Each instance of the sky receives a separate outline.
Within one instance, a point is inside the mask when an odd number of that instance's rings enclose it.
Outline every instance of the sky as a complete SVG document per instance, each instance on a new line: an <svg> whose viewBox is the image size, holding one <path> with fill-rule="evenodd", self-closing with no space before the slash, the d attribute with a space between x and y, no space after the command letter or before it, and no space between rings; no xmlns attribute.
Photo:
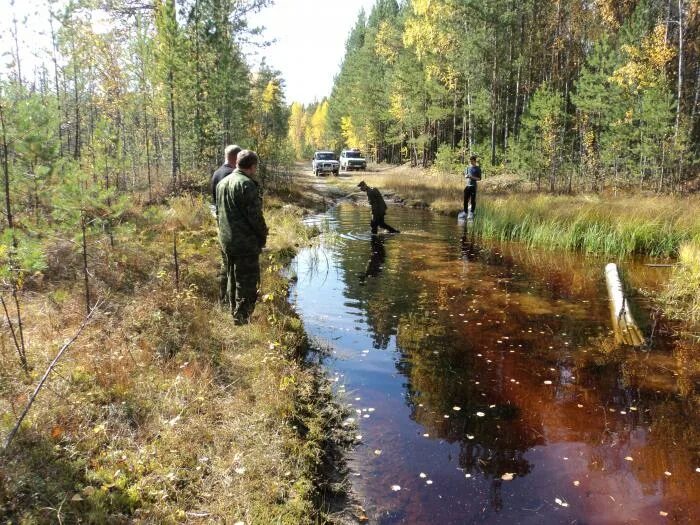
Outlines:
<svg viewBox="0 0 700 525"><path fill-rule="evenodd" d="M253 58L257 63L263 56L269 65L279 70L286 81L286 97L288 102L298 101L307 104L331 94L334 77L339 71L345 50L345 42L356 21L359 12L363 7L368 14L376 0L276 0L272 6L250 18L250 26L265 26L264 37L276 40L270 47L259 50L259 55Z"/></svg>
<svg viewBox="0 0 700 525"><path fill-rule="evenodd" d="M254 68L264 59L268 65L280 71L286 83L286 98L288 102L297 101L308 104L331 94L334 76L338 73L344 54L346 40L361 8L369 13L376 0L276 0L272 6L250 16L249 27L264 27L262 40L272 42L268 47L249 46L245 49ZM20 27L20 45L24 77L31 77L33 68L40 63L39 54L44 60L51 45L44 0L15 0L0 0L0 56L0 66L6 66L12 59L4 53L11 51L13 44L10 32L13 16L17 17ZM23 28L21 23L26 16L29 23Z"/></svg>

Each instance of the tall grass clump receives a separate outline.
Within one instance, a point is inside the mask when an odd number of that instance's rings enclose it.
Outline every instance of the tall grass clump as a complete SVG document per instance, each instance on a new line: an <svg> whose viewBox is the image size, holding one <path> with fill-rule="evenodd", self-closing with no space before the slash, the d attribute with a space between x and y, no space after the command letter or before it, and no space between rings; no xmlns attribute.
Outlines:
<svg viewBox="0 0 700 525"><path fill-rule="evenodd" d="M696 328L700 328L700 238L683 245L680 250L678 265L674 268L672 276L661 298L666 314L674 318L688 322Z"/></svg>
<svg viewBox="0 0 700 525"><path fill-rule="evenodd" d="M681 245L700 233L700 219L693 210L699 203L695 200L682 200L670 198L624 198L612 199L597 197L568 197L544 195L528 196L512 196L505 197L483 196L475 227L483 236L507 241L520 241L532 246L595 253L620 257L635 255L646 255L656 257L677 257Z"/></svg>

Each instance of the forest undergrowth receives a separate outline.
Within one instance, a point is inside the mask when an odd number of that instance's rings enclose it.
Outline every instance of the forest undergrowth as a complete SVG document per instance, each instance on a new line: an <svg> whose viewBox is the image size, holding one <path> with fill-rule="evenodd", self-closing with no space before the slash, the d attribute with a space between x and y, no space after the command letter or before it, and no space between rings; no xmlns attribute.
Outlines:
<svg viewBox="0 0 700 525"><path fill-rule="evenodd" d="M11 523L272 523L295 524L323 522L330 503L344 488L342 476L326 477L328 466L339 461L334 455L346 444L346 436L338 431L344 417L323 375L303 359L308 346L303 327L287 302L288 281L280 272L300 246L307 245L317 232L301 224L303 209L272 196L266 199L266 214L272 231L268 250L263 255L262 296L251 326L234 327L229 311L217 305L216 274L220 258L214 219L201 196L180 196L163 205L131 205L114 236L114 247L105 246L91 263L92 296L103 300L94 318L54 371L8 450L0 458L0 517ZM4 439L27 401L37 381L63 341L75 332L86 314L79 259L71 248L47 238L48 267L42 280L26 284L22 304L29 373L24 375L7 334L3 336L0 357L0 427ZM178 273L175 277L174 236L177 240Z"/></svg>

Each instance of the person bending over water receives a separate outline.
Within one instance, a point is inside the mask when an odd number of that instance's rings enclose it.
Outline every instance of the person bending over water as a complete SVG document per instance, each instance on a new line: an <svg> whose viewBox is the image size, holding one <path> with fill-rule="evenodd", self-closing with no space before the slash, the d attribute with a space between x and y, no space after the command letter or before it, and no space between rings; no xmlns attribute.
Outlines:
<svg viewBox="0 0 700 525"><path fill-rule="evenodd" d="M363 181L358 184L358 188L366 192L372 212L371 227L372 234L377 234L379 226L391 233L400 233L400 231L393 228L385 222L385 215L387 210L387 206L379 190L375 188L370 187Z"/></svg>

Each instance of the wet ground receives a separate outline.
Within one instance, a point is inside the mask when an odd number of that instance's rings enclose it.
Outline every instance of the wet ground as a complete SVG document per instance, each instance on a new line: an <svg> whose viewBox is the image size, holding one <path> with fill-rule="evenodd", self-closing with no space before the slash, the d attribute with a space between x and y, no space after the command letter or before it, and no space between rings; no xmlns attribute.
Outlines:
<svg viewBox="0 0 700 525"><path fill-rule="evenodd" d="M386 220L403 231L399 236L369 236L369 209L345 204L313 219L330 227L320 246L300 252L291 269L298 279L291 299L315 343L329 354L323 361L338 391L355 412L348 425L356 424L358 444L350 459L351 480L371 524L560 523L697 523L700 516L700 348L671 336L666 327L651 320L650 301L638 294L634 300L642 329L655 335L650 352L617 347L612 333L603 270L606 260L580 255L531 251L521 246L481 243L450 218L414 210L391 208ZM620 266L631 288L654 293L670 270L622 260Z"/></svg>

